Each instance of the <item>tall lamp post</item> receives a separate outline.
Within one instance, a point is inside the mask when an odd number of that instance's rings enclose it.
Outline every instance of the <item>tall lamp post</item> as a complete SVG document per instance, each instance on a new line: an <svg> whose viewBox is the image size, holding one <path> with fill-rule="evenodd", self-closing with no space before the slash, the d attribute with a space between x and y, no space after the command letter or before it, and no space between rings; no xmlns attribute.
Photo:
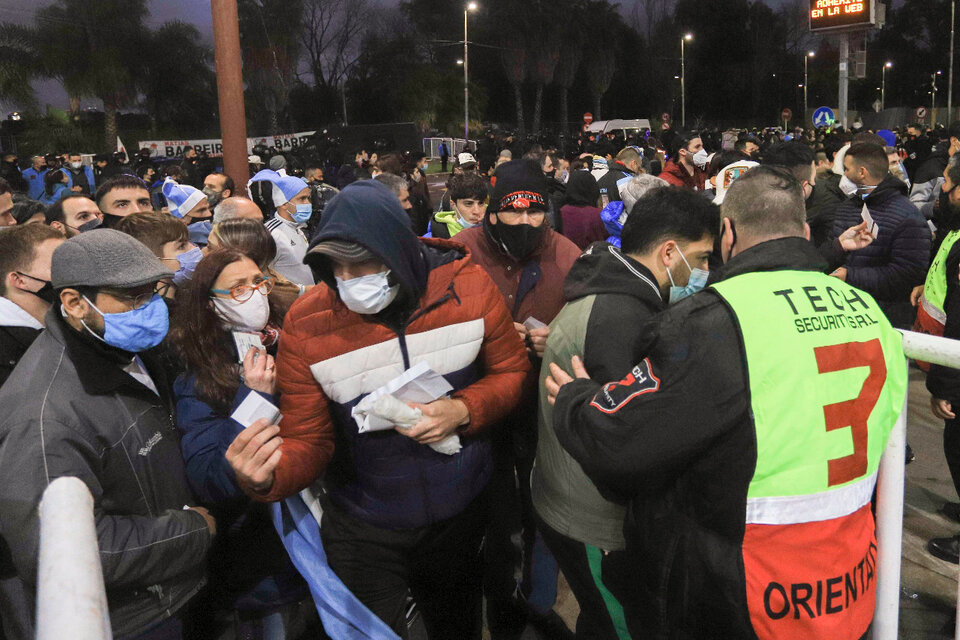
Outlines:
<svg viewBox="0 0 960 640"><path fill-rule="evenodd" d="M815 52L809 51L804 58L804 81L803 85L804 105L803 103L804 109L803 119L805 120L808 108L808 61L815 56Z"/></svg>
<svg viewBox="0 0 960 640"><path fill-rule="evenodd" d="M690 33L686 33L681 39L681 96L682 108L681 127L686 130L685 121L685 42L693 40L693 35Z"/></svg>
<svg viewBox="0 0 960 640"><path fill-rule="evenodd" d="M893 64L891 61L887 61L882 68L882 74L881 97L881 111L885 110L885 76L887 69L892 68Z"/></svg>
<svg viewBox="0 0 960 640"><path fill-rule="evenodd" d="M935 124L935 116L934 112L936 108L936 91L937 93L936 80L938 75L942 75L942 70L938 70L932 74L932 79L931 84L932 88L931 93L932 98L931 107L931 126Z"/></svg>
<svg viewBox="0 0 960 640"><path fill-rule="evenodd" d="M951 18L950 41L950 58L948 82L948 100L947 105L948 111L947 124L949 125L953 119L952 110L953 106L952 101L953 77L954 69L954 46L955 24L955 0L951 0Z"/></svg>
<svg viewBox="0 0 960 640"><path fill-rule="evenodd" d="M469 139L469 90L468 61L468 18L469 12L476 12L479 5L475 2L470 2L465 6L464 13L464 48L463 59L464 81L464 130L465 150Z"/></svg>

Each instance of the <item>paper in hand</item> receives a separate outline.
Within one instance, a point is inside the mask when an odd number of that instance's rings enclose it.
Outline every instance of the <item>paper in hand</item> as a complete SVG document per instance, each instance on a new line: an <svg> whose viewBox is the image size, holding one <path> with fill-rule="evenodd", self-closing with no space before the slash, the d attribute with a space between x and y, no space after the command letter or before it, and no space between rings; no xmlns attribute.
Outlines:
<svg viewBox="0 0 960 640"><path fill-rule="evenodd" d="M523 323L523 326L529 330L533 330L545 327L549 326L548 325L531 316L526 319Z"/></svg>
<svg viewBox="0 0 960 640"><path fill-rule="evenodd" d="M352 416L356 422L360 433L387 430L395 427L408 428L418 423L422 417L422 411L411 408L406 403L427 404L447 395L453 388L441 375L432 370L426 362L420 362L386 384L367 395L352 409ZM461 448L459 436L453 435L440 442L429 445L436 451L449 455L457 453Z"/></svg>
<svg viewBox="0 0 960 640"><path fill-rule="evenodd" d="M233 331L232 333L238 353L238 361L242 363L247 353L251 347L259 349L263 349L263 345L259 334L239 331Z"/></svg>
<svg viewBox="0 0 960 640"><path fill-rule="evenodd" d="M259 419L263 418L267 420L268 424L278 424L282 418L280 411L275 405L256 392L251 391L240 404L231 416L231 418L240 424L246 429Z"/></svg>
<svg viewBox="0 0 960 640"><path fill-rule="evenodd" d="M865 203L862 209L861 216L863 221L867 223L867 229L875 239L878 237L879 232L879 228L869 212L867 205Z"/></svg>

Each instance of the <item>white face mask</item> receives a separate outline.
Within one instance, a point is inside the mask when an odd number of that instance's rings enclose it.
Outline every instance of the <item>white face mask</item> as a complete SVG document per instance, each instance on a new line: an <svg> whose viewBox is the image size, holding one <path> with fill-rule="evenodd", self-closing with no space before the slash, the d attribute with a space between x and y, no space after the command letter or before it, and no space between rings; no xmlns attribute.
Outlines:
<svg viewBox="0 0 960 640"><path fill-rule="evenodd" d="M71 168L75 169L80 169L82 166L82 162L71 162L70 164Z"/></svg>
<svg viewBox="0 0 960 640"><path fill-rule="evenodd" d="M693 155L693 161L696 166L700 168L704 168L707 164L709 159L709 155L705 149L700 149L697 153Z"/></svg>
<svg viewBox="0 0 960 640"><path fill-rule="evenodd" d="M263 330L269 319L270 308L267 295L255 290L252 295L247 301L239 302L231 298L213 298L214 307L229 329L248 332L259 332Z"/></svg>
<svg viewBox="0 0 960 640"><path fill-rule="evenodd" d="M857 193L858 188L856 184L845 175L840 178L839 186L840 190L848 197L850 197Z"/></svg>
<svg viewBox="0 0 960 640"><path fill-rule="evenodd" d="M340 297L349 310L359 314L377 314L393 302L399 291L399 285L390 286L388 281L389 269L382 272L345 280L335 278Z"/></svg>

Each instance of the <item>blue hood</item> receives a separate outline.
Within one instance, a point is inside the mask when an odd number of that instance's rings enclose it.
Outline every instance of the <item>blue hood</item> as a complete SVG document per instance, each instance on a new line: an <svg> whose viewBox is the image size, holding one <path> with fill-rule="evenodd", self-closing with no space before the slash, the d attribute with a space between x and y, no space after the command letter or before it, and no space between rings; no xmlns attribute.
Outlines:
<svg viewBox="0 0 960 640"><path fill-rule="evenodd" d="M623 226L619 220L623 212L624 204L622 201L610 201L601 212L601 217L606 229L611 235L607 238L607 242L617 247L621 247L621 237Z"/></svg>

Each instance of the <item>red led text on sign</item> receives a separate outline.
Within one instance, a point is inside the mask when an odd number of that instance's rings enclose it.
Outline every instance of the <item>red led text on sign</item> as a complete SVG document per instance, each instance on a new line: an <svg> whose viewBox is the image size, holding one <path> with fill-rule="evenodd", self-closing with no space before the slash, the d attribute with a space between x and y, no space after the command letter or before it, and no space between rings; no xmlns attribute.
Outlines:
<svg viewBox="0 0 960 640"><path fill-rule="evenodd" d="M870 24L872 11L871 0L810 0L810 25L813 30L828 28L834 28Z"/></svg>

